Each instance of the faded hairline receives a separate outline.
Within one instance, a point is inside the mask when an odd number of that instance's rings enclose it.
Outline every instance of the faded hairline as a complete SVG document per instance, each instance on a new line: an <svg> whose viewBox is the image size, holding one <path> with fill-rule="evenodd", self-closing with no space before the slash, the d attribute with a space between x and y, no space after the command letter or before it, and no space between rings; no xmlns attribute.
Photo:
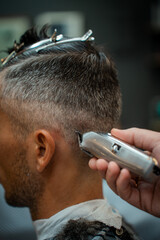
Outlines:
<svg viewBox="0 0 160 240"><path fill-rule="evenodd" d="M7 113L13 123L14 128L17 130L17 135L26 136L28 133L40 128L45 128L51 131L57 131L61 133L65 138L69 142L73 144L78 141L75 137L75 130L82 132L93 131L102 132L109 132L119 119L120 113L121 103L121 99L120 92L117 85L117 90L114 91L115 96L114 97L117 101L115 109L110 103L110 108L112 111L112 115L106 118L97 114L93 113L92 110L88 111L81 107L77 108L72 106L73 104L66 106L64 102L57 103L51 102L46 100L46 97L44 101L36 100L36 97L28 95L24 92L23 85L20 85L20 82L16 80L17 81L17 85L14 90L14 80L12 84L12 72L17 70L17 72L21 71L21 75L23 75L22 67L29 63L36 62L36 59L42 62L44 57L51 58L48 55L44 56L44 55L39 57L35 56L31 57L20 62L12 65L6 68L0 72L1 77L0 88L0 93L1 107L3 111ZM25 77L28 81L28 73L25 73ZM107 112L108 110L106 105L106 110L102 109L102 112ZM31 73L29 77L31 81L32 79ZM74 96L76 99L76 95L74 92Z"/></svg>
<svg viewBox="0 0 160 240"><path fill-rule="evenodd" d="M61 105L57 105L52 103L47 103L49 102L39 104L39 102L34 101L31 103L24 102L22 103L18 100L11 99L7 97L3 97L0 101L0 106L3 112L7 114L11 121L13 125L13 127L16 132L17 136L24 138L30 133L38 129L46 129L49 131L55 131L62 135L68 143L74 144L75 136L75 131L77 130L83 133L89 131L105 132L109 132L113 126L113 122L108 119L107 120L95 118L95 116L88 112L84 110L77 111L76 109L70 109L65 107Z"/></svg>
<svg viewBox="0 0 160 240"><path fill-rule="evenodd" d="M82 133L91 131L102 132L109 132L113 126L113 122L106 119L97 119L91 114L83 110L79 111L72 111L72 109L66 109L62 106L58 106L51 104L45 103L40 106L38 102L28 103L20 103L16 100L10 100L6 98L1 101L1 106L3 110L8 116L10 118L14 136L19 140L23 142L27 137L31 133L39 129L45 129L50 132L55 132L61 135L70 146L75 157L77 163L80 168L88 170L88 160L91 158L79 149L78 138L76 131L77 130ZM54 109L54 113L50 111L52 106Z"/></svg>

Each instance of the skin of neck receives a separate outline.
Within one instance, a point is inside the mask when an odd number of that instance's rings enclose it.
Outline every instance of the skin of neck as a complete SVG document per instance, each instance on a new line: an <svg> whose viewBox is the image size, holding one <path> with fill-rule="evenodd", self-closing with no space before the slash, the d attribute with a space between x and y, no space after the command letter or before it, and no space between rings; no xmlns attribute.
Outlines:
<svg viewBox="0 0 160 240"><path fill-rule="evenodd" d="M73 205L83 202L95 199L103 199L102 188L102 180L100 175L92 170L88 167L88 163L82 164L77 161L79 161L73 153L71 148L69 144L60 136L57 141L53 158L51 160L45 169L41 174L41 177L44 183L44 187L43 194L37 200L37 204L36 211L31 207L30 209L32 220L45 219L50 217L62 210ZM83 161L83 159L80 160Z"/></svg>

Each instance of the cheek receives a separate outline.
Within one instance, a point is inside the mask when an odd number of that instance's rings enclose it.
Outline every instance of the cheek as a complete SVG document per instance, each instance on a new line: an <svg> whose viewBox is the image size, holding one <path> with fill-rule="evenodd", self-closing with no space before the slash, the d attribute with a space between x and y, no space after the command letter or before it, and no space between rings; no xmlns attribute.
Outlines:
<svg viewBox="0 0 160 240"><path fill-rule="evenodd" d="M4 175L8 175L11 168L11 166L13 159L13 150L11 148L5 147L1 147L0 150L0 176L4 177L2 176Z"/></svg>
<svg viewBox="0 0 160 240"><path fill-rule="evenodd" d="M37 163L36 158L37 160L37 154L36 156L37 152L37 151L36 147L37 148L36 144L32 141L29 141L29 144L27 141L26 146L26 160L28 165L31 170L31 171L36 173L37 171Z"/></svg>
<svg viewBox="0 0 160 240"><path fill-rule="evenodd" d="M2 169L3 178L2 179L2 184L3 184L6 191L7 192L11 192L15 189L21 186L25 183L27 179L30 174L29 173L30 171L28 166L26 162L26 152L23 150L22 150L18 152L14 152L7 161L6 164L3 164ZM9 160L11 161L8 161Z"/></svg>
<svg viewBox="0 0 160 240"><path fill-rule="evenodd" d="M33 159L34 157L33 153L32 153L28 151L27 150L25 158L26 162L26 164L27 164L29 169L33 172L34 172L35 166Z"/></svg>
<svg viewBox="0 0 160 240"><path fill-rule="evenodd" d="M12 181L15 173L15 167L17 163L17 156L19 145L18 147L15 143L11 144L8 144L4 142L1 144L0 151L0 180L4 186L6 182Z"/></svg>
<svg viewBox="0 0 160 240"><path fill-rule="evenodd" d="M38 174L32 171L28 164L26 160L26 153L25 151L21 151L17 156L17 162L12 166L12 170L11 177L8 179L5 191L5 196L6 200L10 205L15 206L22 206L33 207L33 205L41 194L43 193L43 187L44 185Z"/></svg>

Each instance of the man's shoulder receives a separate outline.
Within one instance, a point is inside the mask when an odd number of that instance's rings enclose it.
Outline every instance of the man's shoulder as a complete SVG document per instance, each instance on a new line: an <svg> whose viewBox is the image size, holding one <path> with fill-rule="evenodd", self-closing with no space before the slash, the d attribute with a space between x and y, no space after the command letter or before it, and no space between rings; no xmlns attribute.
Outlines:
<svg viewBox="0 0 160 240"><path fill-rule="evenodd" d="M101 222L97 221L88 221L84 219L79 219L77 220L70 220L65 226L62 230L57 236L52 238L46 239L44 240L123 240L131 240L135 239L132 235L131 233L130 233L123 227L119 230L113 227L108 226L105 224Z"/></svg>

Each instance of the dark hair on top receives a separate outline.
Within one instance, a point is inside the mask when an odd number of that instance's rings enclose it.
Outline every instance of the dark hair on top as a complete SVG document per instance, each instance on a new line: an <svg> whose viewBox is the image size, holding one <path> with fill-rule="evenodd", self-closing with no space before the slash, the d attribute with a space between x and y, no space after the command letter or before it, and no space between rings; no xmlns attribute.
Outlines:
<svg viewBox="0 0 160 240"><path fill-rule="evenodd" d="M47 32L49 28L49 26L48 25L44 25L40 31L39 30L39 34L37 30L36 32L36 28L33 27L25 32L20 38L19 43L14 42L14 46L13 47L8 49L8 52L9 54L14 51L14 50L18 52L19 51L23 50L24 48L28 47L33 44L37 42L45 39L48 38ZM16 47L21 45L22 44L23 44L22 46L18 51Z"/></svg>
<svg viewBox="0 0 160 240"><path fill-rule="evenodd" d="M22 51L22 54L10 60L5 66L1 68L1 73L2 77L0 94L1 98L1 106L4 110L21 130L22 133L32 131L40 127L44 127L48 129L54 129L64 135L67 141L77 144L77 139L75 133L75 129L83 133L89 131L108 132L119 120L121 104L121 97L119 84L117 78L117 73L113 61L100 50L92 42L86 41L77 41L56 45L50 48L42 50L39 52L23 52L24 48L32 44L36 41L47 38L46 30L44 27L38 36L34 28L28 31L21 37L19 44L24 43Z"/></svg>
<svg viewBox="0 0 160 240"><path fill-rule="evenodd" d="M19 43L14 42L14 46L13 47L8 49L8 54L11 54L14 50L17 54L17 55L7 62L1 69L3 69L7 66L9 66L15 63L19 60L25 59L27 57L32 56L36 56L37 52L33 49L28 50L30 49L28 48L33 44L38 42L42 40L49 39L49 37L47 34L49 27L48 25L44 25L40 31L38 32L34 27L26 31L20 38ZM58 44L53 46L53 47L46 48L41 50L40 53L45 54L55 52L53 53L66 52L66 53L73 52L82 52L86 50L91 53L96 53L96 49L91 47L93 45L91 44L88 45L89 42L86 41L86 44L79 44L82 42L78 41L77 42L73 42L62 44L59 46ZM63 40L68 39L67 37L63 37ZM43 44L46 45L48 44ZM97 54L98 56L98 51Z"/></svg>

